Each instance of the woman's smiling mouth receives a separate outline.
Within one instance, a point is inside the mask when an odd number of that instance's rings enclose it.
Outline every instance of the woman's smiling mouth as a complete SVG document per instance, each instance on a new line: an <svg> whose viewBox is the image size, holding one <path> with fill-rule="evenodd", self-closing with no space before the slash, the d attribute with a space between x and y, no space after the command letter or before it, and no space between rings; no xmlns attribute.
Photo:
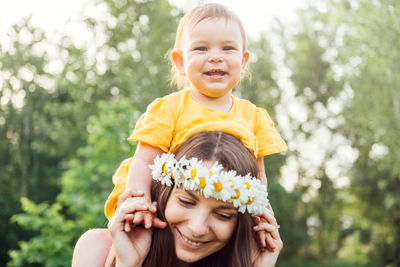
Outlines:
<svg viewBox="0 0 400 267"><path fill-rule="evenodd" d="M185 244L186 243L188 245L193 248L198 248L202 246L203 245L207 244L208 242L195 241L190 239L182 234L177 228L175 228L181 237Z"/></svg>

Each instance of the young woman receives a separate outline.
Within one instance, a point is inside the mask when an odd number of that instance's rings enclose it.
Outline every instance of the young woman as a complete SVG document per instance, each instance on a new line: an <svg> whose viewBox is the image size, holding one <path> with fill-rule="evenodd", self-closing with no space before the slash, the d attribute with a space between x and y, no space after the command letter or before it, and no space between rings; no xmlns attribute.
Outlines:
<svg viewBox="0 0 400 267"><path fill-rule="evenodd" d="M134 222L137 212L148 211L155 212L154 202L150 207L142 192L126 191L120 198L120 203L108 226L108 230L104 229L90 230L81 237L76 246L72 266L273 266L283 245L278 232L279 227L270 208L266 210L267 198L266 186L255 178L258 172L257 161L250 151L237 139L231 135L223 132L201 132L194 135L182 144L174 154L166 154L157 158L152 166L152 198L158 202L157 217L166 222L169 226L164 229L146 229L140 226L134 226L127 231L124 224L127 219ZM261 250L255 241L254 232L265 231L270 233L276 250Z"/></svg>

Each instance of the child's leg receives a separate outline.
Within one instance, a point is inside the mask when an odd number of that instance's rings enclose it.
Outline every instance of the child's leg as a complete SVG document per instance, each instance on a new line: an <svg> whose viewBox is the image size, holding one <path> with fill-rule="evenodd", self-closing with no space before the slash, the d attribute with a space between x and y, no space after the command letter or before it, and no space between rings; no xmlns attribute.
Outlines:
<svg viewBox="0 0 400 267"><path fill-rule="evenodd" d="M116 209L118 201L118 197L126 190L126 183L130 166L132 161L132 157L123 161L113 176L114 189L113 190L109 196L106 202L105 207L105 214L108 219L110 219L114 213Z"/></svg>

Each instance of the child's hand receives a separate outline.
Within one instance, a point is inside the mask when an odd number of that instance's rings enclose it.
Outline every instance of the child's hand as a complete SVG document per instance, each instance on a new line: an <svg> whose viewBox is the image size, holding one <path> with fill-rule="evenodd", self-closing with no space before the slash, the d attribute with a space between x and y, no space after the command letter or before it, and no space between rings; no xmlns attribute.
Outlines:
<svg viewBox="0 0 400 267"><path fill-rule="evenodd" d="M129 232L137 225L143 224L145 229L149 229L153 226L159 228L165 228L167 225L167 223L162 221L155 215L157 210L156 202L151 203L148 199L144 198L145 202L147 205L147 209L142 211L137 211L133 214L129 214L125 215L125 222L124 231ZM118 200L117 207L121 205L127 198L134 197L144 197L144 193L142 191L134 192L130 191L132 190L128 190L119 196Z"/></svg>
<svg viewBox="0 0 400 267"><path fill-rule="evenodd" d="M263 230L259 230L261 231L258 231L258 235L260 248L263 252L266 248L267 249L272 252L276 249L276 246L271 234ZM274 213L270 204L268 204L267 207L266 211L262 214L257 215L253 217L254 223L258 226L263 223L268 222L267 216L268 217L270 218L268 219L273 221L269 222L275 225L279 228L279 225L278 225L274 216ZM266 215L268 214L269 216Z"/></svg>
<svg viewBox="0 0 400 267"><path fill-rule="evenodd" d="M161 218L156 217L157 208L157 204L158 203L154 202L149 205L148 210L149 211L145 211L137 212L134 214L127 214L125 217L126 222L125 227L125 231L128 232L137 225L142 224L143 224L146 229L150 229L152 227L161 228L165 228L168 224L160 219Z"/></svg>

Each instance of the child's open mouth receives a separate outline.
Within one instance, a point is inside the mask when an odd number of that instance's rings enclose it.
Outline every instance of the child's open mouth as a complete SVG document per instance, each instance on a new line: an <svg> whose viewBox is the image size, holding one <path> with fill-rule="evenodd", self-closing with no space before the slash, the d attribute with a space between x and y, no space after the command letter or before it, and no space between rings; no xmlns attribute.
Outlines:
<svg viewBox="0 0 400 267"><path fill-rule="evenodd" d="M208 71L204 73L206 75L212 77L222 77L227 74L227 72L220 70L210 70L212 71Z"/></svg>

